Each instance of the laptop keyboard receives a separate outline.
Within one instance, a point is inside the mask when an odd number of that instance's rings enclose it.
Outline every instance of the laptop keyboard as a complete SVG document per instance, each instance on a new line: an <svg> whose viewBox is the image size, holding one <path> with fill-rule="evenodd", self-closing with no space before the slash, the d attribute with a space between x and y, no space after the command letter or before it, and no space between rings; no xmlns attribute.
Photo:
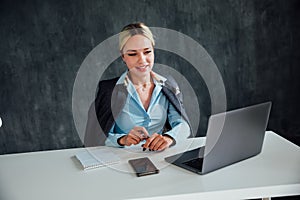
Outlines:
<svg viewBox="0 0 300 200"><path fill-rule="evenodd" d="M202 169L203 159L204 158L197 158L193 159L182 163L193 168L198 169Z"/></svg>

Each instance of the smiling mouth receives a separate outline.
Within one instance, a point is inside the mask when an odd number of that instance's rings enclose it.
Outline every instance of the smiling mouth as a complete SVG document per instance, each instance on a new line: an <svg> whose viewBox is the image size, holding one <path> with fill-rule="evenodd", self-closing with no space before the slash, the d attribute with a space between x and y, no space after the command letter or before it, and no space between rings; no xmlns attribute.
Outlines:
<svg viewBox="0 0 300 200"><path fill-rule="evenodd" d="M150 66L146 65L144 66L139 66L135 68L140 69L142 70L147 68L148 67Z"/></svg>

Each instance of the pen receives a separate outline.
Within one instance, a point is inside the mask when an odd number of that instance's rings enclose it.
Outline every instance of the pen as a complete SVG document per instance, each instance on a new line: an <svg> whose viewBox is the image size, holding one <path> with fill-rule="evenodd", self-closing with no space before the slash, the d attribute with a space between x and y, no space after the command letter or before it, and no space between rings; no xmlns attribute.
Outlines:
<svg viewBox="0 0 300 200"><path fill-rule="evenodd" d="M144 144L142 146L143 148L143 152L144 150L145 152L146 148L144 148ZM146 141L149 137L149 136L146 138L145 137Z"/></svg>
<svg viewBox="0 0 300 200"><path fill-rule="evenodd" d="M143 138L143 140L146 140L151 137L148 136L145 136L145 135L144 131L140 130L137 131L141 134L141 135ZM145 147L144 149L144 144L141 146L143 147L143 151L147 150L146 149Z"/></svg>

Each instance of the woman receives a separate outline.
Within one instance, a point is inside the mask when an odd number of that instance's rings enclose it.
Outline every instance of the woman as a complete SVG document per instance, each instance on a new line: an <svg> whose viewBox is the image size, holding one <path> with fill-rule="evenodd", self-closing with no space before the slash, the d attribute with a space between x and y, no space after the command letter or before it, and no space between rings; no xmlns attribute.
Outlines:
<svg viewBox="0 0 300 200"><path fill-rule="evenodd" d="M175 144L177 140L190 136L190 128L187 116L183 107L181 98L181 94L176 83L173 79L161 76L152 71L154 63L154 47L155 43L150 29L142 23L136 23L125 26L119 36L119 47L122 58L128 69L121 77L110 80L100 81L99 88L95 103L97 117L101 127L107 137L104 145L120 147L135 145L143 143L143 148L155 151L161 151Z"/></svg>

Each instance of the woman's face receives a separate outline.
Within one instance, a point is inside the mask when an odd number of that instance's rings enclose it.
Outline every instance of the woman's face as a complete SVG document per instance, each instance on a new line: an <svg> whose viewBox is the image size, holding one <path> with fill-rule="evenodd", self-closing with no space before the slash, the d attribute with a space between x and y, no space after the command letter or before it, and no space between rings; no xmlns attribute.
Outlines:
<svg viewBox="0 0 300 200"><path fill-rule="evenodd" d="M128 68L131 74L135 75L136 76L144 76L149 74L149 73L152 69L154 62L154 50L151 41L146 37L142 35L135 35L128 39L128 40L124 46L123 50L122 54L123 53L122 57Z"/></svg>

